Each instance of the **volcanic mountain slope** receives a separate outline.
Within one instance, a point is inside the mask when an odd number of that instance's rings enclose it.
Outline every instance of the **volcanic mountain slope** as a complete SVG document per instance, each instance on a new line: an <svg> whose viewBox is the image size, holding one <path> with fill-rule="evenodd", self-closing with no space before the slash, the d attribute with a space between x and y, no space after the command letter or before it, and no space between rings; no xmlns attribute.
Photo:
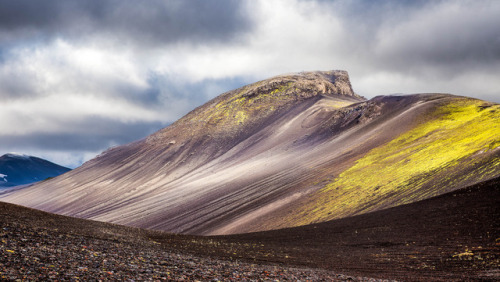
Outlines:
<svg viewBox="0 0 500 282"><path fill-rule="evenodd" d="M22 185L44 180L50 177L54 177L71 170L70 169L53 163L43 159L31 156L11 153L0 156L0 188L10 187L18 185Z"/></svg>
<svg viewBox="0 0 500 282"><path fill-rule="evenodd" d="M196 109L170 126L140 141L111 149L77 169L58 178L3 196L2 200L61 214L141 227L191 234L226 234L265 230L302 225L379 210L435 196L500 175L500 105L474 99L444 94L423 94L404 96L381 96L367 101L353 92L346 71L331 71L285 75L258 82L224 94Z"/></svg>

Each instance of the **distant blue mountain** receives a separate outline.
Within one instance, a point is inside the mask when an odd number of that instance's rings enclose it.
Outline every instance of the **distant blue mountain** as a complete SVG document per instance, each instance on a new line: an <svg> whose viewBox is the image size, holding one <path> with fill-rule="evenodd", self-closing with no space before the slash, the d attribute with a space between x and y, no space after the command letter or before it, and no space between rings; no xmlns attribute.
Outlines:
<svg viewBox="0 0 500 282"><path fill-rule="evenodd" d="M31 156L9 153L0 157L0 189L20 185L28 184L46 179L50 177L54 177L71 170L71 169L58 165L43 159Z"/></svg>

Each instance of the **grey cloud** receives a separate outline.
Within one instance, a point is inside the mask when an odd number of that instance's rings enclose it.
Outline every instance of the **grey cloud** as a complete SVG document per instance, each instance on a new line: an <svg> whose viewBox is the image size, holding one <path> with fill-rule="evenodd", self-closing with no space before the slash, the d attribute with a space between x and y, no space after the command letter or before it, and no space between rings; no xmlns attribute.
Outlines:
<svg viewBox="0 0 500 282"><path fill-rule="evenodd" d="M30 50L29 54L35 54L39 49L49 46L57 39L62 39L74 46L92 46L96 44L104 50L117 49L133 53L135 68L151 68L151 62L142 62L142 59L151 60L147 48L167 50L170 43L188 42L203 45L219 42L227 42L239 38L251 30L252 26L251 17L245 14L245 2L233 0L208 1L200 0L189 1L175 0L169 1L153 0L149 1L117 0L91 0L87 1L71 0L62 1L52 0L18 0L14 1L0 0L0 98L7 100L21 99L43 95L41 86L47 86L44 75L38 76L36 72L45 73L44 64L38 64L33 71L31 66L22 65L19 61L23 56L15 53L20 50ZM114 77L99 77L90 72L80 74L80 69L72 67L67 58L61 58L54 54L54 64L61 77L66 77L57 85L50 85L47 89L51 94L58 89L67 92L85 92L127 99L145 106L160 105L166 90L159 89L154 73L148 82L149 86L146 90L125 81L119 81ZM100 41L111 41L111 45Z"/></svg>
<svg viewBox="0 0 500 282"><path fill-rule="evenodd" d="M252 25L249 18L242 11L243 2L232 0L208 1L199 0L191 1L174 0L170 1L153 0L149 1L117 0L90 0L86 1L72 0L63 1L51 0L18 0L14 1L0 0L0 39L6 43L21 41L43 40L61 36L67 38L79 39L95 35L111 38L133 44L158 44L179 41L193 41L197 42L226 41L249 30Z"/></svg>
<svg viewBox="0 0 500 282"><path fill-rule="evenodd" d="M141 139L158 130L166 126L166 124L159 122L142 122L126 123L102 117L93 117L82 121L70 123L75 133L68 130L54 133L44 132L33 132L23 135L3 135L0 139L0 148L8 151L35 148L39 150L58 151L79 151L79 152L103 150L111 146L132 142Z"/></svg>
<svg viewBox="0 0 500 282"><path fill-rule="evenodd" d="M10 74L4 75L0 74L0 98L5 101L21 99L25 99L25 98L37 96L39 94L36 90L36 85L34 85L33 81L27 80L26 77L21 77L15 74Z"/></svg>
<svg viewBox="0 0 500 282"><path fill-rule="evenodd" d="M18 1L2 0L0 7L0 27L4 30L16 30L20 28L44 28L48 26L55 25L62 12L61 6L55 1Z"/></svg>
<svg viewBox="0 0 500 282"><path fill-rule="evenodd" d="M117 98L124 99L136 103L142 107L146 107L152 111L169 111L174 114L179 118L184 114L198 106L203 104L212 98L227 91L241 87L252 82L241 77L235 77L220 79L207 79L194 83L180 82L171 77L157 74L150 74L148 81L148 89L137 91L130 91L130 89L125 89L117 94Z"/></svg>
<svg viewBox="0 0 500 282"><path fill-rule="evenodd" d="M359 50L369 56L379 58L377 63L401 67L409 64L443 65L447 66L459 64L481 63L488 64L494 61L500 61L500 19L498 15L500 11L500 2L488 0L470 1L452 1L448 0L438 1L413 1L383 0L374 1L360 0L352 1L322 1L322 8L330 9L331 13L340 18L344 27L349 32L347 40L351 40L354 50Z"/></svg>
<svg viewBox="0 0 500 282"><path fill-rule="evenodd" d="M478 1L476 5L461 5L453 1L439 2L422 10L417 11L399 25L382 27L380 31L379 53L384 60L396 56L400 58L398 64L418 63L416 64L434 65L450 67L463 66L474 64L488 65L494 62L500 62L500 21L498 14L500 10L500 4L486 1Z"/></svg>

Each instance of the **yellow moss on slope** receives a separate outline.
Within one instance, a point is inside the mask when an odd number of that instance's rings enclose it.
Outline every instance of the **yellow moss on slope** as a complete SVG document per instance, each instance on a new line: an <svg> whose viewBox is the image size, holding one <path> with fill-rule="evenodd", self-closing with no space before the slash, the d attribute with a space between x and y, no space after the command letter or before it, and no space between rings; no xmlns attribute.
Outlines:
<svg viewBox="0 0 500 282"><path fill-rule="evenodd" d="M216 104L201 115L201 120L207 120L209 125L228 126L232 126L244 124L250 118L257 113L261 115L266 115L272 113L275 109L273 105L273 99L279 99L279 94L287 90L293 83L289 83L276 88L268 93L262 93L259 95L248 97L246 95L248 91L244 90L241 91L228 101L222 101ZM283 96L282 99L292 99L292 97L287 96Z"/></svg>
<svg viewBox="0 0 500 282"><path fill-rule="evenodd" d="M414 195L407 189L417 190L431 179L427 176L438 171L444 171L460 166L460 161L474 154L494 149L500 146L500 105L487 105L482 101L467 99L457 99L452 103L441 107L436 110L431 120L401 135L392 141L371 151L320 191L317 196L315 202L301 211L296 219L298 224L304 224L346 216L351 214L373 210L385 205L406 203L418 200L422 197L422 193ZM495 170L500 171L500 159L493 160Z"/></svg>

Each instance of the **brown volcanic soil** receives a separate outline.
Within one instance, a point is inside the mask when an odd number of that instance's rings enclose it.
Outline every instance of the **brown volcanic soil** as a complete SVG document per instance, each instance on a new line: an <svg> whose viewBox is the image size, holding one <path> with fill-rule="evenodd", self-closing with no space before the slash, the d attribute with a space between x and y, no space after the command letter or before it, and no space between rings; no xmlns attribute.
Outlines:
<svg viewBox="0 0 500 282"><path fill-rule="evenodd" d="M351 275L412 280L500 280L500 177L492 180L427 200L376 212L308 226L264 232L225 236L202 237L170 234L60 216L8 204L0 204L0 215L2 226L0 233L0 278L46 278L69 279L73 277L119 279L133 278L140 279L152 278L189 279L292 279L328 280L353 278L313 268L320 268ZM288 266L309 267L297 270Z"/></svg>

